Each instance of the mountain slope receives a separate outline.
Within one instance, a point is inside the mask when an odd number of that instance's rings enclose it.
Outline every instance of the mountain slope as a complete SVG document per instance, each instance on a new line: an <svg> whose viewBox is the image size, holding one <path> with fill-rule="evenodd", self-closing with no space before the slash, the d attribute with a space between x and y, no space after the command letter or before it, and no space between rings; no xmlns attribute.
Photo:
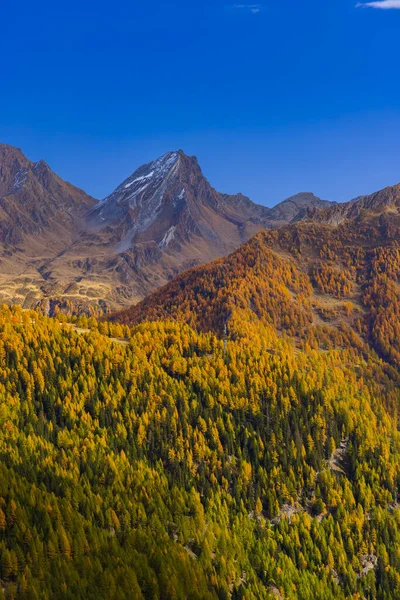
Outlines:
<svg viewBox="0 0 400 600"><path fill-rule="evenodd" d="M265 209L240 196L233 197L223 196L212 189L202 174L196 160L175 151L139 169L116 189L116 191L86 214L86 228L74 245L46 265L49 294L57 295L57 283L68 278L62 294L64 305L87 307L101 303L101 310L106 306L116 307L139 300L186 268L228 253L264 226L261 217Z"/></svg>
<svg viewBox="0 0 400 600"><path fill-rule="evenodd" d="M364 208L338 225L304 220L277 229L263 230L229 256L185 272L138 305L106 322L84 317L70 322L63 316L53 319L16 307L0 307L0 595L27 600L38 597L77 599L153 598L157 600L275 599L304 600L400 599L400 437L397 418L400 399L400 220L395 202L387 201ZM113 222L113 210L122 210L134 245L148 233L136 212L136 198L114 200L109 217L98 208L89 212L90 237L107 235L111 245L122 217L103 229L99 215ZM132 330L119 322L137 325Z"/></svg>
<svg viewBox="0 0 400 600"><path fill-rule="evenodd" d="M400 477L400 435L398 429L399 373L372 351L344 334L335 346L320 348L310 337L300 349L297 334L308 321L297 322L308 293L305 275L298 274L288 265L280 281L260 289L262 263L248 246L248 266L259 271L248 307L241 305L250 280L226 279L227 293L237 292L238 303L230 315L226 343L211 334L198 333L183 323L144 323L133 329L81 317L76 326L18 308L0 308L0 594L4 588L7 598L54 598L106 600L131 597L172 600L263 599L311 600L400 599L400 518L398 488ZM270 303L285 301L280 316L287 317L292 292L300 312L294 313L293 334L287 320L271 322ZM280 259L267 252L259 257L272 261L270 274L281 271Z"/></svg>
<svg viewBox="0 0 400 600"><path fill-rule="evenodd" d="M306 343L339 346L347 339L347 344L372 348L394 365L400 366L400 330L398 325L400 316L400 217L394 205L385 203L379 214L371 209L361 211L357 218L344 220L340 225L334 226L323 223L301 222L275 230L263 231L227 258L188 271L137 305L113 317L117 320L131 324L147 320L171 318L186 322L205 331L213 330L221 335L225 326L233 333L238 323L237 315L244 310L254 319L273 325L281 336L285 332L295 336L300 347Z"/></svg>
<svg viewBox="0 0 400 600"><path fill-rule="evenodd" d="M77 188L65 182L52 172L44 161L33 163L26 158L19 149L4 145L0 145L0 243L13 247L21 247L29 254L32 237L44 246L50 243L53 249L62 248L73 241L80 226L82 218L94 205L96 201Z"/></svg>
<svg viewBox="0 0 400 600"><path fill-rule="evenodd" d="M33 307L42 297L65 291L66 287L77 275L76 271L62 268L55 279L50 278L49 266L56 258L62 256L78 240L85 225L84 216L97 202L81 190L64 181L54 173L44 161L34 163L28 160L20 150L6 145L0 145L0 298L3 303L19 303L27 307Z"/></svg>

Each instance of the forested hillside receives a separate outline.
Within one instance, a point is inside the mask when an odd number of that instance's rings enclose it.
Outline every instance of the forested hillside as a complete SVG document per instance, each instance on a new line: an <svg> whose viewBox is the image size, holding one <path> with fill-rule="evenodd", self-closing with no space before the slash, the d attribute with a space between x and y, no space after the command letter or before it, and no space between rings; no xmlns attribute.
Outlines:
<svg viewBox="0 0 400 600"><path fill-rule="evenodd" d="M32 312L3 307L0 314L0 594L11 599L122 599L129 598L174 599L283 598L293 600L400 599L400 512L398 503L400 436L398 431L399 371L380 358L352 328L307 333L307 324L313 316L308 278L288 265L280 284L271 280L265 305L242 306L239 277L236 285L238 303L229 313L228 340L174 321L138 325L134 328L82 319L78 329ZM267 313L273 296L281 306L279 313ZM298 339L295 324L299 318L305 333ZM276 267L272 252L266 264L270 270ZM206 307L198 312L198 321L206 317ZM261 289L261 279L254 279L254 290Z"/></svg>
<svg viewBox="0 0 400 600"><path fill-rule="evenodd" d="M213 331L221 335L227 326L228 332L238 310L245 310L248 319L272 325L279 334L291 335L298 347L328 348L342 347L345 339L352 347L367 344L367 351L374 351L397 368L400 366L400 217L395 207L378 205L377 212L363 211L356 220L346 220L337 227L315 222L306 222L275 230L263 231L228 257L187 271L137 305L112 317L115 321L131 324L152 320L174 319L204 331ZM333 209L327 209L328 217Z"/></svg>

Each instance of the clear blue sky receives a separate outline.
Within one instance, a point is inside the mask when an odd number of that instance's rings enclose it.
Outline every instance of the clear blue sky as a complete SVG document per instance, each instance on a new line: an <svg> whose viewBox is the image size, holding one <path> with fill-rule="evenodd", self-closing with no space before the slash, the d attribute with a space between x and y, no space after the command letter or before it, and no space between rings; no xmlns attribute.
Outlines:
<svg viewBox="0 0 400 600"><path fill-rule="evenodd" d="M216 188L225 192L243 192L258 202L271 205L298 191L311 191L326 199L345 200L400 181L400 10L356 7L357 0L265 0L261 5L241 0L236 4L217 0L75 1L21 1L2 4L0 95L0 141L19 146L33 161L43 157L60 175L101 199L138 166L169 150L182 148L189 154L197 155L207 177ZM384 0L386 6L400 7L400 0Z"/></svg>

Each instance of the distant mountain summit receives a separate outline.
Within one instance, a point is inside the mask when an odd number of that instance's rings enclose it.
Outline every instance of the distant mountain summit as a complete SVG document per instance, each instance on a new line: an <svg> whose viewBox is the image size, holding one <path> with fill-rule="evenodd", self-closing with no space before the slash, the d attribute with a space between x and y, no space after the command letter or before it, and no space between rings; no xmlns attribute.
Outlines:
<svg viewBox="0 0 400 600"><path fill-rule="evenodd" d="M118 253L128 251L138 244L153 244L165 252L181 252L186 245L185 255L187 259L202 260L227 253L267 225L269 209L255 204L242 195L231 196L222 194L213 189L202 173L196 158L187 156L181 151L168 153L154 161L139 168L96 207L88 216L89 229L97 232L104 231L109 234L109 239Z"/></svg>
<svg viewBox="0 0 400 600"><path fill-rule="evenodd" d="M337 204L326 200L322 200L310 192L303 192L288 198L270 210L269 217L271 224L277 225L281 225L296 221L307 215L307 210L327 208Z"/></svg>

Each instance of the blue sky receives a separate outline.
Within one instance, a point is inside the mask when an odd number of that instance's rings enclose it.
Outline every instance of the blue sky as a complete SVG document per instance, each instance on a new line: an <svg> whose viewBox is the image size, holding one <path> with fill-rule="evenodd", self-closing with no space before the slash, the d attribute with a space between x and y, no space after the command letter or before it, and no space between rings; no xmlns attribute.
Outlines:
<svg viewBox="0 0 400 600"><path fill-rule="evenodd" d="M43 157L58 174L101 199L138 166L169 150L182 148L189 154L196 154L207 177L216 188L227 193L243 192L256 201L269 206L298 191L311 191L324 198L342 201L400 181L400 0L381 0L357 7L357 0L266 0L262 4L213 0L95 1L33 2L21 1L2 4L0 100L0 141L19 146L33 161Z"/></svg>

